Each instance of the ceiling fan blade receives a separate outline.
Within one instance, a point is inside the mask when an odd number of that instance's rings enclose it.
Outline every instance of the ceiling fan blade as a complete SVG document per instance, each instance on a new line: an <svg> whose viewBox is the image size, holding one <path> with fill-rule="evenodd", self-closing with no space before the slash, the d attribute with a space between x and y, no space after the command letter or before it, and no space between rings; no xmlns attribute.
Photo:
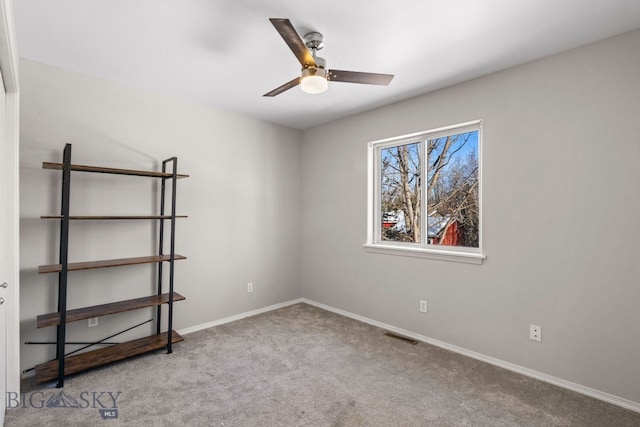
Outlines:
<svg viewBox="0 0 640 427"><path fill-rule="evenodd" d="M270 18L271 22L292 51L303 67L308 66L316 66L316 63L310 51L306 47L304 43L294 28L289 19Z"/></svg>
<svg viewBox="0 0 640 427"><path fill-rule="evenodd" d="M348 71L331 69L328 74L330 81L365 84L380 85L388 85L394 77L395 75Z"/></svg>
<svg viewBox="0 0 640 427"><path fill-rule="evenodd" d="M273 97L294 87L298 85L300 81L300 77L296 77L290 81L271 91L263 95L265 97Z"/></svg>

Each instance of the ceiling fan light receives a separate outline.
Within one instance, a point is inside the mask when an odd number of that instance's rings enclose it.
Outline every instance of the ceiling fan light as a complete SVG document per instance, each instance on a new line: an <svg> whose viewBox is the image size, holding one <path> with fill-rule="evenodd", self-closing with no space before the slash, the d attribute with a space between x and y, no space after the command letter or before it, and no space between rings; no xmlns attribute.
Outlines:
<svg viewBox="0 0 640 427"><path fill-rule="evenodd" d="M319 68L306 68L302 70L302 75L300 85L303 92L311 94L317 94L322 93L326 91L328 87L328 82L326 78L326 70Z"/></svg>

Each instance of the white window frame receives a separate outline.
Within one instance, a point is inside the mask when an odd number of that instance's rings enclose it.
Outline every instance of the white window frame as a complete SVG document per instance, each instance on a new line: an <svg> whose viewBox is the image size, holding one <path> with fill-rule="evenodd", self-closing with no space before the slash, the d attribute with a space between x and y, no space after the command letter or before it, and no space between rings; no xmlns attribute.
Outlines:
<svg viewBox="0 0 640 427"><path fill-rule="evenodd" d="M483 183L482 174L482 120L477 120L468 122L386 139L375 141L368 143L368 184L367 223L367 239L364 247L367 252L397 255L476 264L481 264L486 257L482 249L483 236L482 217L483 206L482 199L482 187ZM478 131L478 142L479 216L479 248L452 246L445 246L429 244L426 236L424 242L418 243L398 242L381 240L381 210L380 206L381 184L381 150L394 146L416 142L421 142L421 151L422 165L426 165L426 142L431 139L449 135ZM423 194L421 212L426 212L427 195ZM421 229L425 230L426 215L421 216ZM427 187L423 185L422 190Z"/></svg>

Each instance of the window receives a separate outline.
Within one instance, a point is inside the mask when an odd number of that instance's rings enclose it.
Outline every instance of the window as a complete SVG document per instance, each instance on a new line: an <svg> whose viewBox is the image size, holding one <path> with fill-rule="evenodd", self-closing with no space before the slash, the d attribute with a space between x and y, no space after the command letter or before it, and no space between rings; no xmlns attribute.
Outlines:
<svg viewBox="0 0 640 427"><path fill-rule="evenodd" d="M370 251L478 263L484 258L481 247L481 122L477 121L395 138L369 143L369 205L368 232L366 249Z"/></svg>

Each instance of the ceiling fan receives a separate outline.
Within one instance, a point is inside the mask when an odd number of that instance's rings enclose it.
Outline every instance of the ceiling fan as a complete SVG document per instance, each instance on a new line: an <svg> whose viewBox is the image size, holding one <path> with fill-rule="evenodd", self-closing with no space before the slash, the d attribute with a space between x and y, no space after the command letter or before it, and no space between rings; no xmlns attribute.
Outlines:
<svg viewBox="0 0 640 427"><path fill-rule="evenodd" d="M288 19L269 18L271 22L292 51L302 66L301 76L297 77L262 96L273 97L299 85L304 92L315 94L321 93L327 90L329 81L379 85L388 85L395 75L327 69L325 59L315 55L323 46L323 34L316 32L308 32L302 40Z"/></svg>

